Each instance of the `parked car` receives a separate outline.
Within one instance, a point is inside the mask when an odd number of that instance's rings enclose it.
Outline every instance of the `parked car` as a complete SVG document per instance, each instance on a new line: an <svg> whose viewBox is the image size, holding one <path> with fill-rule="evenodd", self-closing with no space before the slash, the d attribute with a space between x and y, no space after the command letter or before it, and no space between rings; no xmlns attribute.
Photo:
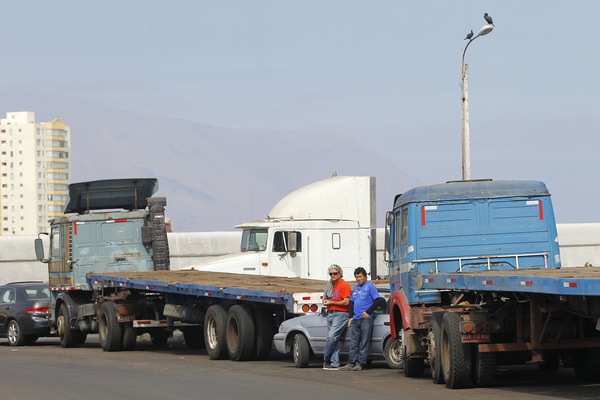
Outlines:
<svg viewBox="0 0 600 400"><path fill-rule="evenodd" d="M34 343L39 337L46 336L50 336L49 319L50 293L48 285L42 282L17 282L0 286L0 337L6 337L11 346L19 346Z"/></svg>
<svg viewBox="0 0 600 400"><path fill-rule="evenodd" d="M307 367L311 356L323 356L327 332L327 322L325 312L301 316L284 321L280 326L279 331L274 337L275 348L281 353L286 354L292 353L295 366L299 368ZM391 368L403 368L401 341L391 338L391 331L389 321L389 303L385 307L375 310L375 317L374 326L369 353L369 360L383 358ZM350 343L350 334L348 328L340 339L340 356L348 356ZM389 284L377 285L380 294L389 302Z"/></svg>

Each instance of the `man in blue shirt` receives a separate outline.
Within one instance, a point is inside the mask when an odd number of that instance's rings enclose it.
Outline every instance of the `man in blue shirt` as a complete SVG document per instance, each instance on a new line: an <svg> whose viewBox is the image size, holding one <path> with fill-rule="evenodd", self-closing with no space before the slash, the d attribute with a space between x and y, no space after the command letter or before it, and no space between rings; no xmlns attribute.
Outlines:
<svg viewBox="0 0 600 400"><path fill-rule="evenodd" d="M374 322L374 318L373 311L382 304L385 304L385 300L380 296L376 287L372 283L367 281L367 274L365 268L359 267L354 270L355 279L357 283L353 289L350 301L349 313L351 317L348 322L351 334L351 344L349 352L348 364L339 369L346 371L361 371L366 365L373 328Z"/></svg>

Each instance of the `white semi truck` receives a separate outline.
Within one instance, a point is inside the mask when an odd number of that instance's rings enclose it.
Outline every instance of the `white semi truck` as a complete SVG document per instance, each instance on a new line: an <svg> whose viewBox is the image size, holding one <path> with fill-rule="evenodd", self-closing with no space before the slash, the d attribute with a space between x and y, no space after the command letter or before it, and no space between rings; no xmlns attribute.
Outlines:
<svg viewBox="0 0 600 400"><path fill-rule="evenodd" d="M337 264L343 269L346 276L351 278L356 267L363 267L370 272L373 279L377 278L376 245L376 208L375 204L376 182L374 177L337 176L312 183L294 191L278 202L265 219L246 223L236 226L243 230L241 242L241 253L221 256L191 268L198 270L328 280L327 269L331 264Z"/></svg>

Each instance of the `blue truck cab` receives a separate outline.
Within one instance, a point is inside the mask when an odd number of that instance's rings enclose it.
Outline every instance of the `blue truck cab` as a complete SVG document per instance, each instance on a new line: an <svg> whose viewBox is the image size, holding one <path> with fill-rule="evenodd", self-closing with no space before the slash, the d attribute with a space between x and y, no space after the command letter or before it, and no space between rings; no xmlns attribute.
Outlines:
<svg viewBox="0 0 600 400"><path fill-rule="evenodd" d="M570 268L568 274L561 271L558 237L550 195L544 183L537 181L501 181L483 180L455 182L416 188L395 197L393 210L386 215L386 250L392 294L390 305L390 328L403 353L405 376L422 376L426 360L429 364L434 383L445 383L448 388L479 387L493 384L497 365L535 363L545 370L557 369L561 358L574 361L576 374L584 381L600 380L600 335L597 328L600 311L599 281L596 273L588 268Z"/></svg>
<svg viewBox="0 0 600 400"><path fill-rule="evenodd" d="M395 198L393 211L388 213L389 237L388 246L390 279L393 291L402 290L409 305L441 303L440 292L423 290L422 276L434 273L448 273L486 270L540 268L560 268L559 245L550 195L544 183L536 181L462 181L415 188Z"/></svg>

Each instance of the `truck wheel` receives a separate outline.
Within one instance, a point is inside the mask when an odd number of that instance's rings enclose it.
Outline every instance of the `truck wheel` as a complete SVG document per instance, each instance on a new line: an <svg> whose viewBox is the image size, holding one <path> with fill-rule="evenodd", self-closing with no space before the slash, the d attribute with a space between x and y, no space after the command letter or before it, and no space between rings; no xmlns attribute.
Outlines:
<svg viewBox="0 0 600 400"><path fill-rule="evenodd" d="M471 382L471 374L472 368L470 346L462 343L460 323L460 315L455 312L446 312L442 319L441 356L441 362L443 375L446 387L451 389L467 387Z"/></svg>
<svg viewBox="0 0 600 400"><path fill-rule="evenodd" d="M191 327L187 327L183 329L183 334L186 346L191 349L202 349L205 347L205 343L203 333L203 327L199 326L195 326Z"/></svg>
<svg viewBox="0 0 600 400"><path fill-rule="evenodd" d="M492 352L480 352L476 347L472 349L474 354L472 369L473 369L473 375L472 380L475 387L487 387L492 385L495 380L496 368L496 354Z"/></svg>
<svg viewBox="0 0 600 400"><path fill-rule="evenodd" d="M444 377L442 372L441 359L441 329L444 312L433 312L430 318L429 325L430 328L428 336L429 340L428 353L429 351L429 363L433 382L437 384L444 384Z"/></svg>
<svg viewBox="0 0 600 400"><path fill-rule="evenodd" d="M116 313L112 302L104 302L100 309L98 324L99 341L104 351L118 351L121 347L121 343L122 333L120 324L117 322Z"/></svg>
<svg viewBox="0 0 600 400"><path fill-rule="evenodd" d="M170 332L164 329L152 329L150 332L151 341L154 346L165 346L171 334Z"/></svg>
<svg viewBox="0 0 600 400"><path fill-rule="evenodd" d="M304 335L300 333L296 333L293 338L292 349L294 364L297 368L306 368L308 365L310 357L310 346L307 339Z"/></svg>
<svg viewBox="0 0 600 400"><path fill-rule="evenodd" d="M587 349L579 349L574 355L574 363L573 367L576 374L580 381L584 383L600 382L600 349L596 348L589 348Z"/></svg>
<svg viewBox="0 0 600 400"><path fill-rule="evenodd" d="M25 342L25 338L21 333L20 328L16 320L10 320L7 330L7 335L10 346L22 346Z"/></svg>
<svg viewBox="0 0 600 400"><path fill-rule="evenodd" d="M61 347L66 348L70 348L75 347L79 344L78 339L77 331L71 330L69 321L70 321L67 305L61 304L59 311L59 315L57 319L57 327L58 333L60 337Z"/></svg>
<svg viewBox="0 0 600 400"><path fill-rule="evenodd" d="M122 350L129 351L135 348L137 338L137 334L136 330L133 326L133 322L126 322L122 324L122 335L123 333L122 342Z"/></svg>
<svg viewBox="0 0 600 400"><path fill-rule="evenodd" d="M408 358L406 341L405 338L405 332L403 328L402 330L401 338L403 351L402 353L402 357L404 361L404 375L408 377L421 377L424 372L424 358Z"/></svg>
<svg viewBox="0 0 600 400"><path fill-rule="evenodd" d="M213 305L208 308L205 316L204 325L204 338L208 355L212 360L223 359L227 356L227 351L225 335L226 329L227 313L221 305Z"/></svg>
<svg viewBox="0 0 600 400"><path fill-rule="evenodd" d="M274 333L272 314L266 309L258 308L254 310L254 323L256 331L256 337L254 349L253 360L266 360L269 356L271 352Z"/></svg>
<svg viewBox="0 0 600 400"><path fill-rule="evenodd" d="M396 338L396 339L389 337L387 341L385 342L383 354L386 361L389 367L393 369L400 369L404 367L403 358L403 352L402 343L401 339Z"/></svg>
<svg viewBox="0 0 600 400"><path fill-rule="evenodd" d="M255 326L250 312L244 307L240 305L233 305L229 310L227 321L227 332L226 336L227 348L230 359L234 361L246 361L251 359L253 355L255 342Z"/></svg>

